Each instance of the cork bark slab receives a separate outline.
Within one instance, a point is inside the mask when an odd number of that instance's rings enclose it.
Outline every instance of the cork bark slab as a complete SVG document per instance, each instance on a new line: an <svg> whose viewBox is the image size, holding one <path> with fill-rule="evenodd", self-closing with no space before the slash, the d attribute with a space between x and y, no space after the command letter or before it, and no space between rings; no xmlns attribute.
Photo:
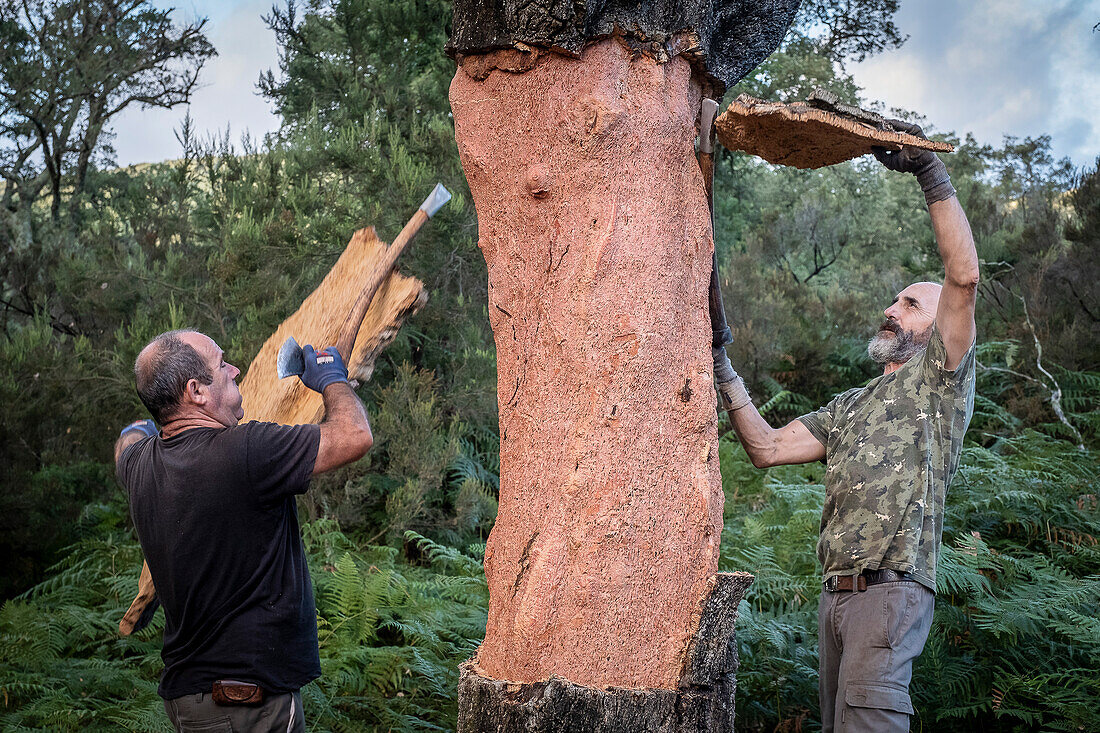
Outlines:
<svg viewBox="0 0 1100 733"><path fill-rule="evenodd" d="M298 378L279 379L276 370L276 354L286 338L293 336L301 344L311 344L318 348L335 344L340 328L376 263L384 256L387 245L379 240L373 228L366 228L355 232L344 252L316 290L308 296L297 311L283 322L257 353L240 384L245 414L243 422L258 420L289 424L319 423L323 413L322 396L305 387ZM369 379L377 356L395 337L402 324L426 302L426 293L421 281L393 272L380 287L371 304L358 333L352 353L346 362L350 377L362 381Z"/></svg>
<svg viewBox="0 0 1100 733"><path fill-rule="evenodd" d="M878 129L833 112L815 108L800 102L788 104L758 100L742 94L716 120L717 138L727 149L744 151L762 158L770 163L804 169L818 168L839 163L870 153L873 145L895 150L908 146L940 152L953 152L953 147L946 143L931 141L908 134Z"/></svg>
<svg viewBox="0 0 1100 733"><path fill-rule="evenodd" d="M375 266L384 256L386 245L379 240L372 227L355 232L344 252L319 286L264 344L250 365L240 385L245 413L242 422L257 421L292 424L318 423L323 415L323 405L320 395L304 387L297 377L279 380L276 371L276 359L279 348L289 335L302 344L312 344L319 348L334 344L343 322ZM381 286L373 299L358 333L351 357L346 362L350 376L361 381L369 379L377 356L395 337L402 324L426 303L426 291L420 281L394 271ZM137 596L119 623L120 636L127 636L148 622L147 614L156 597L154 584L147 563L142 566Z"/></svg>
<svg viewBox="0 0 1100 733"><path fill-rule="evenodd" d="M488 265L489 317L496 341L501 462L499 515L487 544L485 567L490 592L487 631L476 662L489 677L528 684L557 675L577 685L676 689L693 629L692 615L717 567L722 510L707 298L712 252L709 215L693 141L701 91L686 60L676 56L663 65L610 39L587 46L579 59L549 53L523 74L492 70L480 81L459 68L450 89L459 152L477 210L480 247Z"/></svg>

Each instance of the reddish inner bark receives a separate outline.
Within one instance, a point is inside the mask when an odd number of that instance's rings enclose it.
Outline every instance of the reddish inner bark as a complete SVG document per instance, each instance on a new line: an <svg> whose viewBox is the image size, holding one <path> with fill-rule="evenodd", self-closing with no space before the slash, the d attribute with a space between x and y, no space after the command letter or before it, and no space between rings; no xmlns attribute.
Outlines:
<svg viewBox="0 0 1100 733"><path fill-rule="evenodd" d="M500 512L485 555L490 601L487 633L477 659L482 671L495 678L529 683L556 674L580 685L675 689L708 579L716 572L723 502L718 469L715 400L711 373L707 293L713 244L703 184L692 146L701 93L688 64L678 57L664 64L630 53L611 39L588 47L579 60L549 53L525 74L494 70L479 82L459 69L450 87L458 146L478 214L480 242L489 272L489 314L497 346L501 449Z"/></svg>

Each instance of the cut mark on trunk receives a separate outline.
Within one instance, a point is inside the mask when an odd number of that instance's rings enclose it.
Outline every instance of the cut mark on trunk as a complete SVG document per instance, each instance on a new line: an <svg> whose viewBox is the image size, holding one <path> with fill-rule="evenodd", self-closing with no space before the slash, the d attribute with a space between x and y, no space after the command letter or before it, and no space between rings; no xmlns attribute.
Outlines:
<svg viewBox="0 0 1100 733"><path fill-rule="evenodd" d="M693 392L690 386L690 377L685 380L684 386L677 392L682 402L688 403L692 396Z"/></svg>
<svg viewBox="0 0 1100 733"><path fill-rule="evenodd" d="M563 261L565 256L568 254L571 242L567 241L563 250L558 260L557 264L552 267L552 271L556 271L561 265Z"/></svg>
<svg viewBox="0 0 1100 733"><path fill-rule="evenodd" d="M513 585L512 592L513 597L517 593L530 564L530 554L533 546L539 535L539 531L537 529L529 540L517 562L520 567Z"/></svg>

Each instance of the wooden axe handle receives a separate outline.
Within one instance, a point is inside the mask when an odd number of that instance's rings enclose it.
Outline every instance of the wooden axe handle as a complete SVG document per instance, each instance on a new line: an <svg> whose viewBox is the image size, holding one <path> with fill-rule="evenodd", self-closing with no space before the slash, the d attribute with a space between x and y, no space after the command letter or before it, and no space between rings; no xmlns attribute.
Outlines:
<svg viewBox="0 0 1100 733"><path fill-rule="evenodd" d="M422 209L418 209L388 248L385 256L372 271L353 306L338 335L336 346L345 362L349 362L357 334L373 298L394 267L399 256L430 216Z"/></svg>
<svg viewBox="0 0 1100 733"><path fill-rule="evenodd" d="M701 114L700 147L697 158L702 174L712 229L712 238L715 242L712 257L712 270L708 293L708 305L712 327L712 347L724 346L733 340L726 320L722 295L718 275L718 266L714 220L713 184L714 172L714 120L718 105L712 100L704 99L703 104L704 108Z"/></svg>

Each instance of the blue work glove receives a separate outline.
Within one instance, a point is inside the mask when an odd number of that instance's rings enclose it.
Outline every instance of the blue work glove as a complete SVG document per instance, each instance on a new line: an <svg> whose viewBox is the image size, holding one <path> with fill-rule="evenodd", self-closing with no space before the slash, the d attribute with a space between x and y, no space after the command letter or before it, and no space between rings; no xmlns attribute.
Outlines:
<svg viewBox="0 0 1100 733"><path fill-rule="evenodd" d="M133 431L139 432L146 436L155 436L160 433L154 421L150 419L143 419L132 422L122 429L119 438L127 433Z"/></svg>
<svg viewBox="0 0 1100 733"><path fill-rule="evenodd" d="M326 386L338 382L348 382L348 372L338 351L335 347L327 347L316 353L313 346L306 344L302 349L304 360L304 370L300 377L303 384L310 389L322 394Z"/></svg>
<svg viewBox="0 0 1100 733"><path fill-rule="evenodd" d="M904 147L899 151L892 151L875 145L871 150L875 157L887 168L894 171L911 173L915 176L925 195L927 205L950 198L956 194L944 164L934 152L915 148ZM889 124L897 131L927 139L919 125L896 120L889 120Z"/></svg>

